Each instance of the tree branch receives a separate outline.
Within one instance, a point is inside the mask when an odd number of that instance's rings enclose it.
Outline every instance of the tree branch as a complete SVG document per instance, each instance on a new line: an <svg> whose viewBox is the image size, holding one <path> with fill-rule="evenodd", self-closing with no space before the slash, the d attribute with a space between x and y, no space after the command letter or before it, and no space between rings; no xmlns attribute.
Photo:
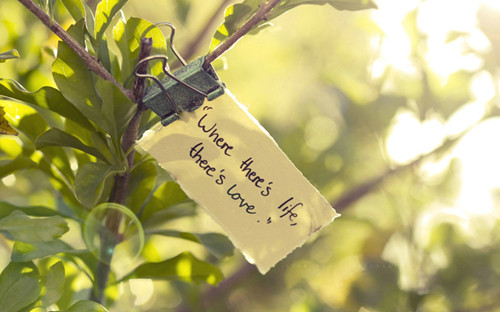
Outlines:
<svg viewBox="0 0 500 312"><path fill-rule="evenodd" d="M365 182L354 188L336 201L331 204L338 212L343 211L368 194L374 191L384 183L392 176L413 168L426 159L437 154L447 150L460 140L466 134L473 128L471 127L463 132L459 135L453 138L449 138L437 148L409 163L386 171L380 175ZM212 303L218 301L221 297L226 296L228 292L235 288L240 283L245 280L250 276L258 272L253 265L245 262L230 276L223 281L216 287L210 289L202 295L205 308L209 308ZM186 305L180 305L175 312L187 312ZM300 251L303 255L308 249L311 245L301 247ZM297 254L298 250L293 253Z"/></svg>
<svg viewBox="0 0 500 312"><path fill-rule="evenodd" d="M44 24L78 55L87 66L87 68L105 80L110 81L114 84L128 97L132 99L133 97L131 91L126 89L103 67L95 57L90 54L67 32L62 27L62 26L55 21L31 0L17 0L22 4L40 20Z"/></svg>
<svg viewBox="0 0 500 312"><path fill-rule="evenodd" d="M239 39L250 31L256 25L260 22L267 19L268 13L282 1L280 0L269 0L267 3L261 4L253 16L241 27L232 35L229 37L205 57L204 67L208 66L211 63L234 45Z"/></svg>
<svg viewBox="0 0 500 312"><path fill-rule="evenodd" d="M416 166L426 159L448 149L460 140L468 131L464 131L462 134L452 138L447 139L444 143L432 151L418 158L407 164L399 166L395 168L387 169L384 173L361 184L340 198L335 202L331 204L338 212L342 211L366 195L374 191L386 181L389 177L412 168Z"/></svg>
<svg viewBox="0 0 500 312"><path fill-rule="evenodd" d="M233 0L223 0L212 16L210 18L203 26L201 30L189 43L184 50L183 54L185 59L188 60L197 52L204 40L212 29L214 25L217 21L219 16L223 13L226 8Z"/></svg>

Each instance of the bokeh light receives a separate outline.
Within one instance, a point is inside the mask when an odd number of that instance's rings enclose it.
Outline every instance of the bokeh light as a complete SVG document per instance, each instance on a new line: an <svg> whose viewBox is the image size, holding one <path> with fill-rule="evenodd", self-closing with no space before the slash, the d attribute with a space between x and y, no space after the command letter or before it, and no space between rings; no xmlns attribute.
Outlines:
<svg viewBox="0 0 500 312"><path fill-rule="evenodd" d="M133 212L126 207L115 203L102 203L93 209L86 217L83 227L83 235L86 245L93 255L101 261L109 264L114 263L124 265L133 263L140 254L144 246L144 232L140 222Z"/></svg>

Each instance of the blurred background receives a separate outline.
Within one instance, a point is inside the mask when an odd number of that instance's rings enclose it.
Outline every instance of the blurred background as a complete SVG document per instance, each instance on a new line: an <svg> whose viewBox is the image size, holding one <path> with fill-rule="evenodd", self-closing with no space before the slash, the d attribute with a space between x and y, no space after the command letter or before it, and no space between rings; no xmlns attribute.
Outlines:
<svg viewBox="0 0 500 312"><path fill-rule="evenodd" d="M238 252L220 263L226 278L218 287L146 280L133 280L117 287L118 297L111 311L408 311L500 311L500 0L376 0L379 9L359 12L338 11L329 6L303 5L272 21L273 25L254 36L248 34L214 64L220 77L232 92L266 128L293 162L342 215L262 277ZM54 84L50 72L57 40L15 0L0 0L0 46L3 50L18 49L22 59L0 65L1 77L16 79L31 90ZM153 22L169 21L177 26L176 46L187 58L192 59L207 53L211 37L223 19L223 8L235 1L176 0L146 1L131 0L123 10L126 17L137 16ZM0 198L6 202L39 204L53 200L48 182L28 171L0 179ZM145 245L161 259L187 249L203 258L207 252L195 245L173 239L156 239ZM218 227L201 211L195 216L176 225L198 231L217 231ZM9 262L9 246L0 239L0 269ZM76 277L72 287L86 287Z"/></svg>

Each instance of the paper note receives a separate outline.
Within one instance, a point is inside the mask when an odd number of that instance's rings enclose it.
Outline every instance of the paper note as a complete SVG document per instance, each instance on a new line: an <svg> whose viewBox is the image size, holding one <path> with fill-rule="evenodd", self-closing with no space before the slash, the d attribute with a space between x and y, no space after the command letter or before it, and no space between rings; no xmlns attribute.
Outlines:
<svg viewBox="0 0 500 312"><path fill-rule="evenodd" d="M189 197L196 201L225 231L236 247L241 250L249 262L254 263L261 273L265 273L287 255L306 241L309 236L331 222L338 214L291 162L264 128L228 93L205 104L193 112L184 112L179 120L155 132L150 131L138 142L140 146L151 154L176 180Z"/></svg>

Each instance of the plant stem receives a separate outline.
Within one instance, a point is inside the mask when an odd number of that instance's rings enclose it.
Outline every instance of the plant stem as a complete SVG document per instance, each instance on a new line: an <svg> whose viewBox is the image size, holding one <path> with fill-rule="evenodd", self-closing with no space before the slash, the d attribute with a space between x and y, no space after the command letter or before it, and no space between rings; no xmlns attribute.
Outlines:
<svg viewBox="0 0 500 312"><path fill-rule="evenodd" d="M119 236L118 230L121 220L121 214L114 210L110 210L106 216L106 228L110 231L105 233L101 233L101 247L99 260L97 264L96 272L93 290L89 299L101 303L103 298L110 271L110 265L115 247L120 241L115 238ZM137 105L137 109L128 126L122 138L121 148L125 152L129 152L127 157L128 169L133 166L135 153L133 147L138 136L139 129L142 113L145 109L142 99L145 92L145 79L138 77L134 82L132 93L134 101ZM109 201L123 205L126 203L127 194L130 177L130 172L123 173L125 174L115 176L112 190ZM150 55L152 44L152 38L143 38L141 41L139 61ZM138 70L139 74L147 72L147 61ZM112 235L106 234L110 232Z"/></svg>
<svg viewBox="0 0 500 312"><path fill-rule="evenodd" d="M67 32L62 27L62 26L55 21L31 0L17 0L22 4L40 20L44 24L78 55L87 66L87 68L105 80L110 81L114 84L127 96L132 99L132 95L131 91L126 89L102 66L96 58L89 53Z"/></svg>
<svg viewBox="0 0 500 312"><path fill-rule="evenodd" d="M205 57L204 67L207 66L229 49L242 37L250 31L255 26L262 21L267 19L269 12L281 2L281 0L269 0L267 3L261 4L257 10L248 21L233 34L230 36L216 48L210 53Z"/></svg>

